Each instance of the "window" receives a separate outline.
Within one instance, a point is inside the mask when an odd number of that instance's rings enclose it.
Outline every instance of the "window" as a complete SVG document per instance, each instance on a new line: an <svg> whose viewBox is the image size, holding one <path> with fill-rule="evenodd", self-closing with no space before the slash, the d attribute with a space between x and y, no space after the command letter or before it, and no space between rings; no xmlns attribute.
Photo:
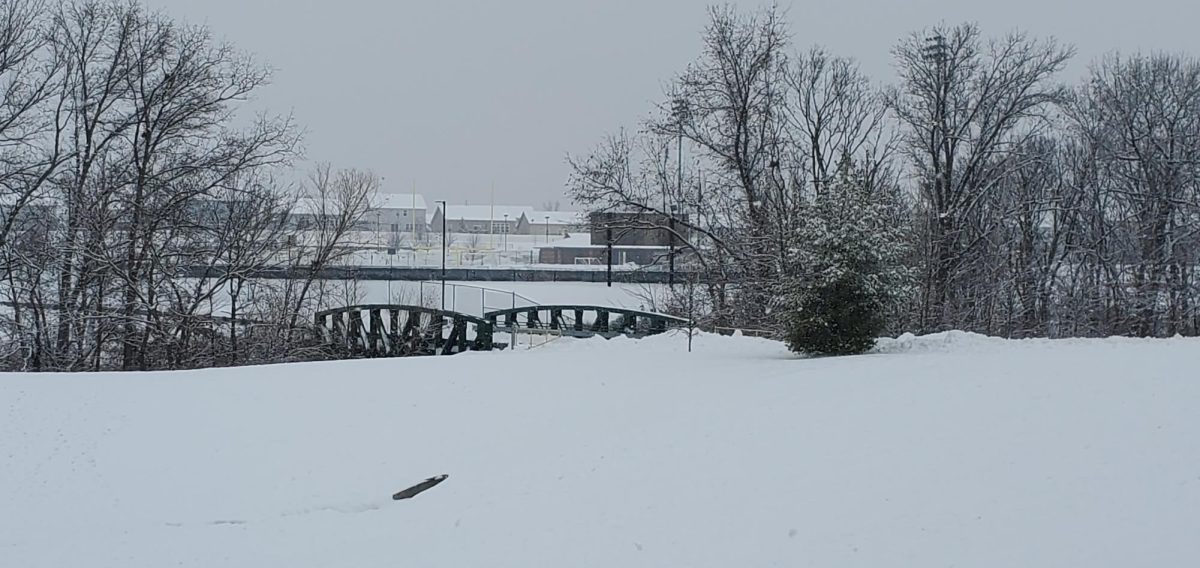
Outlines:
<svg viewBox="0 0 1200 568"><path fill-rule="evenodd" d="M395 223L391 224L391 232L398 232L399 228L399 224L398 224Z"/></svg>

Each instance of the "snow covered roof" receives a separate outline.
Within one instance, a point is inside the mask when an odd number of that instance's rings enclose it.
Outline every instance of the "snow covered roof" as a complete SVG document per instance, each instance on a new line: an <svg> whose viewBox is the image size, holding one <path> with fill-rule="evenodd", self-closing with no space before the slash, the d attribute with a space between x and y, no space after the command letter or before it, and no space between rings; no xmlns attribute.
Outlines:
<svg viewBox="0 0 1200 568"><path fill-rule="evenodd" d="M539 224L549 223L559 225L583 225L587 224L587 217L583 213L571 211L531 211L526 215L530 223Z"/></svg>
<svg viewBox="0 0 1200 568"><path fill-rule="evenodd" d="M503 221L506 214L510 221L516 221L523 215L529 216L533 211L532 207L524 206L498 205L457 205L449 204L447 208L446 217L451 220L484 220Z"/></svg>
<svg viewBox="0 0 1200 568"><path fill-rule="evenodd" d="M306 215L318 215L322 210L322 205L320 199L313 197L299 197L296 201L290 212L293 214ZM328 213L332 212L333 205L325 205L324 210Z"/></svg>
<svg viewBox="0 0 1200 568"><path fill-rule="evenodd" d="M425 199L422 194L404 193L378 193L375 199L376 209L427 209L427 205Z"/></svg>

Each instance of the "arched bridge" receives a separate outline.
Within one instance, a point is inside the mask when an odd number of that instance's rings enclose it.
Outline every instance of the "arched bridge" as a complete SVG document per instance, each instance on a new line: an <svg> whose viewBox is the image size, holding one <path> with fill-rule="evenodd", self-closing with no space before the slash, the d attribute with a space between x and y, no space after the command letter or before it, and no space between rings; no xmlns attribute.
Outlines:
<svg viewBox="0 0 1200 568"><path fill-rule="evenodd" d="M486 313L483 318L492 323L496 332L546 333L575 337L591 337L597 335L609 338L621 335L638 338L665 332L669 329L688 326L688 320L664 314L619 308L583 305L539 305L499 310Z"/></svg>
<svg viewBox="0 0 1200 568"><path fill-rule="evenodd" d="M460 313L416 306L372 304L351 306L317 312L314 322L326 344L343 349L355 355L391 357L417 355L447 355L470 351L487 351L493 349L493 324L487 320Z"/></svg>
<svg viewBox="0 0 1200 568"><path fill-rule="evenodd" d="M607 338L623 335L635 338L645 337L688 325L688 320L668 315L620 308L580 305L529 306L488 312L481 318L451 311L407 305L369 304L326 310L316 313L314 324L325 344L352 356L387 357L426 355L448 355L469 351L485 351L507 347L494 341L495 333L549 334L570 337L590 337L598 335Z"/></svg>

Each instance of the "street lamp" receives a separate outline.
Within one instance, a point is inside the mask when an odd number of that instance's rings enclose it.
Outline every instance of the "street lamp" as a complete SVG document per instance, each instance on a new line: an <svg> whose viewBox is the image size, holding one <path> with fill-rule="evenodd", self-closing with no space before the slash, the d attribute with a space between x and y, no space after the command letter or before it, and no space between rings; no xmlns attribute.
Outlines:
<svg viewBox="0 0 1200 568"><path fill-rule="evenodd" d="M545 244L549 245L548 244L549 238L549 217L547 214L545 217Z"/></svg>
<svg viewBox="0 0 1200 568"><path fill-rule="evenodd" d="M447 235L446 231L448 211L445 200L439 200L434 202L441 204L442 216L442 244L441 287L441 309L445 312L446 271L446 265Z"/></svg>

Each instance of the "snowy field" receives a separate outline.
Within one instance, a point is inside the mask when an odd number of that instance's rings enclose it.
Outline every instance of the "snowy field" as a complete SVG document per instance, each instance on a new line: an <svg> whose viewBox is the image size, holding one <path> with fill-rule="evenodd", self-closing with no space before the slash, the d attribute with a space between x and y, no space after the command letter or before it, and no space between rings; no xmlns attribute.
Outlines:
<svg viewBox="0 0 1200 568"><path fill-rule="evenodd" d="M523 567L967 566L971 567L1200 566L1200 340L1001 341L960 334L885 341L876 355L799 361L774 342L703 336L689 355L679 334L641 340L561 340L534 351L138 375L0 376L0 565L15 567ZM410 501L392 502L391 493L443 472L449 480Z"/></svg>

